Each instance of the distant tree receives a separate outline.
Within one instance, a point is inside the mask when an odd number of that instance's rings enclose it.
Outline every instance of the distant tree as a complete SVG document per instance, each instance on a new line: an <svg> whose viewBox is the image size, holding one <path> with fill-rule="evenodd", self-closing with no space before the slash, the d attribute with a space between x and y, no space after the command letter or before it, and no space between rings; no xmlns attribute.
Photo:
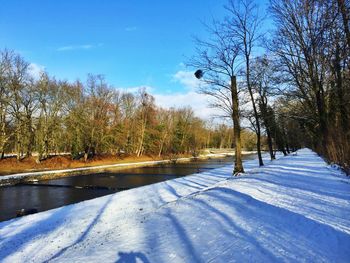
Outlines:
<svg viewBox="0 0 350 263"><path fill-rule="evenodd" d="M8 50L5 50L0 53L0 159L4 158L6 146L7 146L9 142L12 135L11 124L13 120L12 119L9 113L10 113L11 96L9 84L9 76L12 65L12 60L14 56L14 53Z"/></svg>
<svg viewBox="0 0 350 263"><path fill-rule="evenodd" d="M232 147L232 128L226 127L220 132L206 122L196 117L191 107L176 109L163 109L156 106L152 95L143 90L136 94L128 92L122 92L108 85L103 76L99 75L88 75L87 82L76 81L72 83L54 79L46 72L41 72L39 78L33 78L30 72L29 64L20 56L11 51L4 50L0 52L0 155L2 159L7 152L15 152L19 161L36 153L38 162L45 160L51 153L70 152L73 159L81 159L86 161L96 155L113 154L120 157L125 154L140 156L145 154L154 155L171 155L175 156L183 154L197 156L201 149L215 145L214 138L220 138L219 147Z"/></svg>
<svg viewBox="0 0 350 263"><path fill-rule="evenodd" d="M42 72L40 78L36 83L39 116L36 131L37 142L38 160L44 159L48 157L51 151L57 151L58 149L54 147L55 143L57 146L58 134L62 129L62 123L64 111L63 106L65 102L65 96L63 86L64 84L56 81L55 79L50 79L47 73Z"/></svg>
<svg viewBox="0 0 350 263"><path fill-rule="evenodd" d="M135 152L137 156L141 156L143 154L145 147L145 138L147 135L147 129L151 121L154 116L155 105L154 104L154 97L149 94L144 90L146 89L141 89L138 94L139 104L137 115L137 125L138 137L136 149L136 152Z"/></svg>
<svg viewBox="0 0 350 263"><path fill-rule="evenodd" d="M34 143L33 118L33 114L36 108L36 95L34 83L29 73L29 63L24 60L20 55L14 54L9 54L9 60L7 77L8 85L7 85L10 98L9 112L14 121L15 145L18 161L22 158L24 154L27 156L31 156L32 150Z"/></svg>
<svg viewBox="0 0 350 263"><path fill-rule="evenodd" d="M133 147L133 143L135 139L134 132L135 134L136 126L136 115L137 105L136 98L133 94L129 93L124 93L121 97L121 108L123 123L124 132L125 140L125 144L123 147L128 154L130 154L134 152Z"/></svg>
<svg viewBox="0 0 350 263"><path fill-rule="evenodd" d="M269 98L275 95L274 78L276 68L274 67L273 62L265 56L255 58L253 65L252 65L251 69L251 81L252 89L257 96L256 100L259 110L262 123L265 128L266 133L267 137L267 142L270 154L271 160L275 159L275 156L273 146L273 139L274 135L273 133L275 122L273 111L269 103Z"/></svg>
<svg viewBox="0 0 350 263"><path fill-rule="evenodd" d="M158 121L159 141L159 147L158 156L161 156L165 149L169 148L169 143L171 139L173 127L174 127L174 113L175 113L174 109L167 110L161 109L159 109L158 114Z"/></svg>

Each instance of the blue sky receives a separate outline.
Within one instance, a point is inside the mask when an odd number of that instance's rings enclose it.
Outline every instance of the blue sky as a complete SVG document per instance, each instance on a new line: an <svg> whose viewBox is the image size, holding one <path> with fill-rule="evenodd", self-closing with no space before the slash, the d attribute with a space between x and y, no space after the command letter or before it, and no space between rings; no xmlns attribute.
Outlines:
<svg viewBox="0 0 350 263"><path fill-rule="evenodd" d="M193 34L205 38L206 34L200 21L207 21L214 17L221 17L225 15L223 6L227 0L184 0L172 1L150 0L146 1L136 0L58 0L54 1L44 0L0 0L0 49L9 48L18 52L28 61L35 64L39 68L43 67L49 74L61 79L74 80L78 78L84 81L88 73L103 74L108 82L118 88L136 88L142 86L150 87L151 92L157 95L161 105L170 99L169 95L174 95L173 100L179 100L175 95L184 95L194 85L191 73L184 67L183 62L194 53ZM180 103L174 101L174 105Z"/></svg>

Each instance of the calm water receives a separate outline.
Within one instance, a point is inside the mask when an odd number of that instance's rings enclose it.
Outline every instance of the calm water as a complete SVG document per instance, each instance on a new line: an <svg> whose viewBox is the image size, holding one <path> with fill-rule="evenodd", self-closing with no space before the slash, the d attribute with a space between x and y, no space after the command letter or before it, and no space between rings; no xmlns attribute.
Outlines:
<svg viewBox="0 0 350 263"><path fill-rule="evenodd" d="M220 167L233 163L233 157L227 157L220 159L197 160L188 163L170 164L166 164L150 167L134 168L116 171L110 171L102 173L68 177L57 179L40 181L37 185L33 184L0 187L0 221L7 220L16 217L16 211L22 209L30 209L34 208L39 211L43 211L78 202L102 196L119 191L124 189L128 189L172 179L211 169ZM243 157L246 159L252 159L256 157L253 155Z"/></svg>

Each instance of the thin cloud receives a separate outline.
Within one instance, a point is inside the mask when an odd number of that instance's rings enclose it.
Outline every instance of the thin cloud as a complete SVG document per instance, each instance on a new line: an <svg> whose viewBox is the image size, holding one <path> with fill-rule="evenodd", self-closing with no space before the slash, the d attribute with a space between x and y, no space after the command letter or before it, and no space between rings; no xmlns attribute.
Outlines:
<svg viewBox="0 0 350 263"><path fill-rule="evenodd" d="M29 74L35 79L39 79L41 75L45 70L45 67L41 65L34 63L30 63L29 68Z"/></svg>
<svg viewBox="0 0 350 263"><path fill-rule="evenodd" d="M75 45L63 46L56 49L58 51L65 51L82 50L88 50L94 48L95 46L90 44L86 44L84 45ZM101 46L100 44L97 46Z"/></svg>
<svg viewBox="0 0 350 263"><path fill-rule="evenodd" d="M137 94L140 90L144 90L148 93L152 94L153 90L154 91L153 87L148 86L144 85L146 86L142 86L126 87L119 87L118 89L123 91L129 93Z"/></svg>
<svg viewBox="0 0 350 263"><path fill-rule="evenodd" d="M200 86L201 82L195 77L193 72L189 71L178 70L172 77L172 81L177 82L188 88L192 90L196 90Z"/></svg>

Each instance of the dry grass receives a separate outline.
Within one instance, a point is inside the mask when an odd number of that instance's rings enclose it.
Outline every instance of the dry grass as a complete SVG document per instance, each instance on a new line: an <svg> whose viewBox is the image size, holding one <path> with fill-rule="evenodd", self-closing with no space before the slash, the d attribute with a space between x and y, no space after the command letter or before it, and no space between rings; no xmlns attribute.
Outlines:
<svg viewBox="0 0 350 263"><path fill-rule="evenodd" d="M41 171L48 170L65 169L74 168L95 166L111 164L126 163L149 161L158 160L169 159L169 156L164 156L160 157L156 156L143 156L139 157L133 156L119 157L108 155L99 155L85 162L82 160L73 160L68 156L54 156L42 161L39 163L36 162L36 158L32 157L26 158L18 162L15 157L11 157L0 160L0 176L9 174L25 172ZM182 155L176 157L190 157L190 155Z"/></svg>

